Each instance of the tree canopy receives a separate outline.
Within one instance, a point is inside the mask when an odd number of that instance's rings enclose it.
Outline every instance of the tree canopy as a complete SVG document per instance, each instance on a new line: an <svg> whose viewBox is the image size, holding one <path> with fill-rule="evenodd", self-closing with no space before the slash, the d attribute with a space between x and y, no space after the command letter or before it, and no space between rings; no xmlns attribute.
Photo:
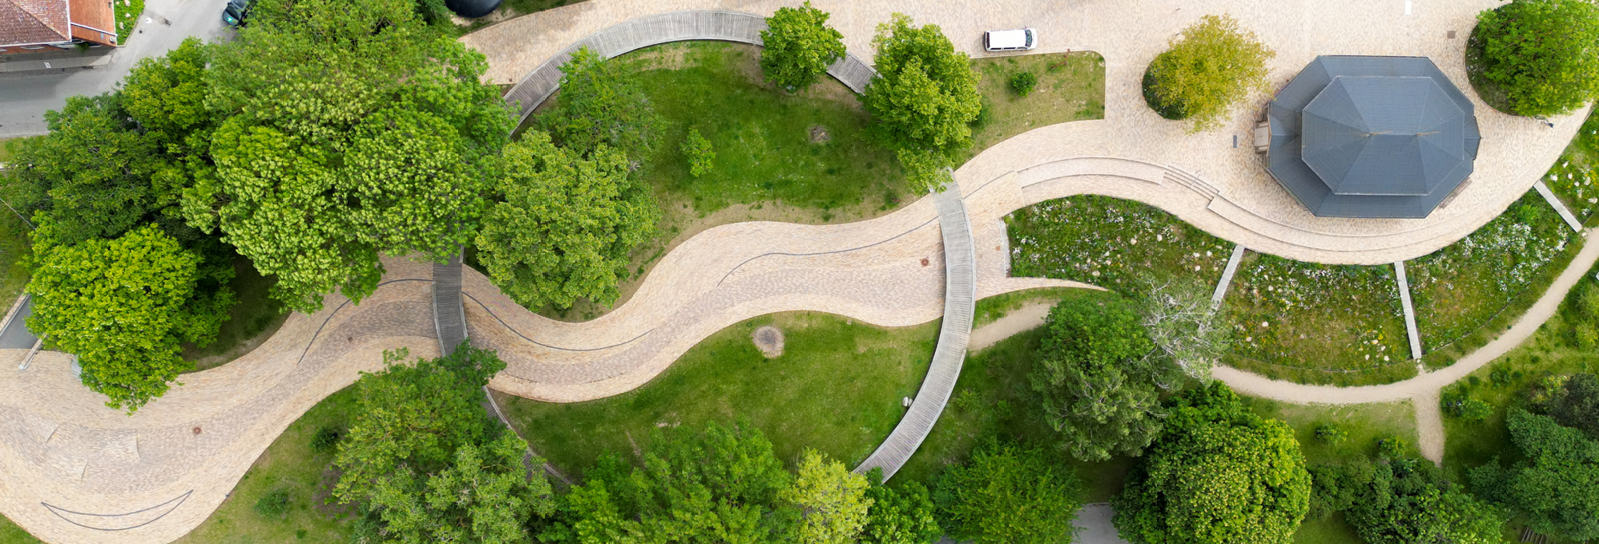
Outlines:
<svg viewBox="0 0 1599 544"><path fill-rule="evenodd" d="M1212 543L1217 544L1289 543L1308 510L1311 480L1292 430L1280 421L1263 419L1250 412L1226 384L1215 382L1208 386L1192 389L1172 399L1165 431L1130 471L1124 491L1114 499L1114 522L1121 537L1138 544Z"/></svg>
<svg viewBox="0 0 1599 544"><path fill-rule="evenodd" d="M799 541L808 544L850 544L857 542L866 523L873 500L866 496L869 484L865 476L853 473L841 462L827 459L816 450L806 450L801 458L794 483L781 494L782 499L799 507L804 515L799 532Z"/></svg>
<svg viewBox="0 0 1599 544"><path fill-rule="evenodd" d="M1470 474L1473 487L1488 498L1509 505L1527 516L1532 527L1540 533L1562 536L1572 540L1599 539L1599 443L1578 430L1562 426L1551 417L1533 414L1518 408L1511 411L1505 419L1513 441L1526 457L1526 461L1507 467L1494 463L1474 469Z"/></svg>
<svg viewBox="0 0 1599 544"><path fill-rule="evenodd" d="M602 144L621 150L632 160L644 160L657 145L663 120L654 111L640 85L622 65L606 59L590 48L584 46L574 53L569 61L560 67L563 73L559 92L552 107L538 118L539 126L553 137L555 143L584 155L595 152Z"/></svg>
<svg viewBox="0 0 1599 544"><path fill-rule="evenodd" d="M702 543L740 542L784 544L798 540L799 510L778 499L794 481L773 452L771 444L758 430L740 425L725 427L711 422L702 432L662 432L643 453L642 467L631 467L613 453L602 455L597 466L587 472L585 481L563 496L553 524L538 536L542 542L589 544L651 544L661 542Z"/></svg>
<svg viewBox="0 0 1599 544"><path fill-rule="evenodd" d="M550 485L541 473L528 470L544 463L536 457L524 465L528 445L488 416L481 405L484 384L505 365L493 353L463 345L447 357L403 364L404 352L385 354L387 369L363 375L356 385L357 400L347 435L340 441L333 465L343 472L332 493L339 502L357 505L369 526L385 541L417 544L436 542L518 543L528 541L527 523L532 515L549 516L555 507Z"/></svg>
<svg viewBox="0 0 1599 544"><path fill-rule="evenodd" d="M1592 439L1599 440L1599 376L1589 373L1577 373L1569 378L1551 397L1545 405L1548 415L1561 425L1583 431Z"/></svg>
<svg viewBox="0 0 1599 544"><path fill-rule="evenodd" d="M1222 119L1233 105L1268 88L1266 61L1276 55L1251 32L1241 29L1237 21L1228 15L1207 15L1171 40L1169 49L1156 57L1149 66L1144 79L1144 94L1151 107L1168 119L1190 119L1189 132L1193 133L1220 127Z"/></svg>
<svg viewBox="0 0 1599 544"><path fill-rule="evenodd" d="M1506 516L1496 508L1472 497L1443 479L1436 468L1428 461L1411 458L1386 458L1375 464L1366 462L1369 469L1346 479L1344 485L1354 488L1352 499L1345 506L1346 520L1366 542L1374 544L1448 543L1459 544L1496 544L1501 542Z"/></svg>
<svg viewBox="0 0 1599 544"><path fill-rule="evenodd" d="M950 466L938 480L935 501L941 514L948 522L946 529L953 537L985 544L1049 544L1069 541L1075 533L1072 523L1076 513L1084 504L1085 491L1077 475L1058 461L1048 458L1042 450L1009 443L991 442L976 450L965 464Z"/></svg>
<svg viewBox="0 0 1599 544"><path fill-rule="evenodd" d="M1050 312L1039 356L1029 376L1033 389L1041 394L1045 422L1061 434L1064 447L1075 457L1089 461L1103 461L1118 453L1137 455L1160 433L1162 412L1155 383L1167 366L1149 356L1154 348L1131 305L1119 298L1093 297L1068 297L1057 304Z"/></svg>
<svg viewBox="0 0 1599 544"><path fill-rule="evenodd" d="M914 26L908 16L896 13L890 22L879 24L873 43L876 53L874 61L878 76L867 88L863 97L863 105L879 123L878 127L898 151L913 193L941 189L945 180L938 173L951 162L953 152L971 145L971 124L981 110L981 97L976 88L978 80L967 55L958 52L937 25Z"/></svg>
<svg viewBox="0 0 1599 544"><path fill-rule="evenodd" d="M647 189L629 176L627 156L603 142L585 158L572 150L556 147L543 132L531 132L505 149L503 174L497 188L501 200L490 207L477 238L480 260L497 286L519 304L535 309L547 304L569 308L579 297L609 305L619 296L618 281L627 277L630 251L653 235L660 213Z"/></svg>
<svg viewBox="0 0 1599 544"><path fill-rule="evenodd" d="M231 291L203 288L202 281L225 282L233 273L232 267L205 267L200 257L182 249L178 242L150 224L111 240L93 238L71 245L57 245L46 249L27 291L36 297L27 328L78 357L85 386L108 397L107 406L134 411L152 399L162 395L179 373L193 366L180 357L180 342L210 343L232 301Z"/></svg>
<svg viewBox="0 0 1599 544"><path fill-rule="evenodd" d="M871 485L865 494L871 501L866 525L861 536L861 542L868 544L931 544L943 537L943 532L935 516L935 508L928 491L920 482L912 481L902 482L897 489L884 486L882 482L882 468L874 468L866 476Z"/></svg>
<svg viewBox="0 0 1599 544"><path fill-rule="evenodd" d="M780 7L767 21L768 29L761 32L763 47L760 63L767 80L780 86L802 89L815 82L819 75L825 73L828 67L846 55L841 33L826 24L829 14L811 6L808 0L800 8Z"/></svg>
<svg viewBox="0 0 1599 544"><path fill-rule="evenodd" d="M1564 114L1582 106L1599 91L1599 6L1587 0L1516 0L1511 3L1478 13L1478 24L1467 45L1468 74L1483 96L1490 104L1518 115L1541 116Z"/></svg>
<svg viewBox="0 0 1599 544"><path fill-rule="evenodd" d="M217 180L197 178L184 207L189 223L208 230L215 228L263 273L277 276L272 295L298 311L313 312L321 307L323 294L337 290L357 301L373 291L383 273L378 255L418 253L442 261L469 241L483 206L480 188L511 129L511 119L494 88L478 82L487 65L481 55L423 24L412 0L377 0L353 3L324 0L264 0L252 4L251 24L240 31L238 39L215 47L208 72L208 108L225 118L211 140Z"/></svg>

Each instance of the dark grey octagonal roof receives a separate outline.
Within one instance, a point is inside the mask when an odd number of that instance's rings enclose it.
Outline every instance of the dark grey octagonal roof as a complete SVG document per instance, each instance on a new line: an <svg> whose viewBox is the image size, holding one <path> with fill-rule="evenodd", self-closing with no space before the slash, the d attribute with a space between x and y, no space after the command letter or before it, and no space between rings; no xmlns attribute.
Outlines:
<svg viewBox="0 0 1599 544"><path fill-rule="evenodd" d="M1414 57L1323 56L1316 59L1279 93L1268 109L1271 137L1268 168L1275 179L1318 216L1386 218L1425 217L1470 175L1480 139L1471 103L1428 58Z"/></svg>

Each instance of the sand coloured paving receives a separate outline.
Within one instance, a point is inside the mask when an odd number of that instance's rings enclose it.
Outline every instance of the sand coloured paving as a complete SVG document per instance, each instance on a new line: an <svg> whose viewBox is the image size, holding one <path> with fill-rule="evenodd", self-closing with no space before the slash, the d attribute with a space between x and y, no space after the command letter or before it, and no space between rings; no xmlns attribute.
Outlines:
<svg viewBox="0 0 1599 544"><path fill-rule="evenodd" d="M941 26L960 48L976 54L981 30L1026 26L1041 29L1041 53L1090 49L1105 55L1107 68L1106 119L1042 127L990 148L956 171L977 241L978 297L1067 282L1006 277L1002 216L1032 203L1085 192L1136 199L1165 209L1215 235L1259 250L1308 261L1371 264L1413 258L1458 240L1500 213L1542 175L1575 133L1580 113L1555 119L1555 130L1477 106L1484 141L1472 182L1446 207L1424 220L1335 220L1310 217L1265 175L1248 143L1256 113L1241 111L1222 129L1194 135L1148 111L1137 88L1143 69L1171 36L1203 14L1229 12L1278 51L1270 70L1279 86L1317 54L1429 55L1467 93L1460 52L1476 12L1496 2L1418 2L1408 16L1399 1L1358 0L1333 4L1302 1L1092 3L1064 8L1035 2L822 1L853 53L867 53L874 26L896 10ZM270 341L234 363L193 375L133 417L105 408L70 375L64 355L44 354L29 369L0 380L0 471L0 512L48 542L168 542L189 531L215 510L254 459L289 424L313 404L380 364L382 350L408 346L416 356L436 355L428 267L391 259L387 284L365 303L340 310L337 296L317 316L294 315ZM577 324L546 320L512 303L470 269L463 285L468 323L476 344L501 350L511 366L491 384L509 393L549 400L584 400L622 392L648 381L704 336L749 317L789 310L826 311L885 326L913 325L940 317L943 281L942 256L932 202L926 198L884 217L846 225L734 224L707 230L667 255L628 303L595 321ZM781 4L768 1L595 0L498 24L462 39L488 55L492 81L508 82L587 33L639 15L685 9L728 9L766 15ZM1257 380L1218 370L1218 375L1251 395L1304 397L1305 390L1347 399L1388 396ZM1585 249L1550 293L1569 287L1599 252L1599 246ZM1466 361L1420 378L1432 391L1469 371ZM1520 324L1548 316L1537 305ZM1500 339L1514 345L1515 328ZM14 364L21 354L0 353Z"/></svg>

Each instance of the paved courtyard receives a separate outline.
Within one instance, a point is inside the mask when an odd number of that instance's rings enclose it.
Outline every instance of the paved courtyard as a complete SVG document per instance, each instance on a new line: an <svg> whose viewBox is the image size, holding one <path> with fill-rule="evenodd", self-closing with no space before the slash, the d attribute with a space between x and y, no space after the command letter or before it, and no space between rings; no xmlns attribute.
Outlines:
<svg viewBox="0 0 1599 544"><path fill-rule="evenodd" d="M1248 143L1255 113L1242 111L1223 129L1190 136L1144 107L1137 85L1144 67L1175 32L1204 14L1230 12L1279 52L1270 67L1279 84L1319 53L1429 55L1465 89L1460 51L1475 12L1496 4L1488 1L1404 1L1084 2L1067 3L822 0L852 51L865 55L875 25L897 10L942 26L960 48L976 53L981 30L1021 26L1040 28L1043 52L1092 49L1106 56L1107 119L1043 127L988 149L955 172L976 239L978 297L1067 282L1007 277L1003 216L1028 204L1078 193L1106 194L1151 203L1221 237L1261 251L1317 262L1386 263L1421 255L1453 242L1497 215L1540 177L1577 130L1577 116L1555 119L1555 130L1478 107L1484 140L1473 181L1448 205L1425 220L1348 221L1311 218L1265 175ZM269 342L234 363L184 377L184 383L131 418L108 408L75 381L62 354L42 354L28 371L0 373L0 513L49 542L168 542L188 532L213 512L256 458L284 428L319 400L380 365L382 350L408 346L416 357L436 355L428 266L390 258L384 287L358 307L334 297L318 315L294 315ZM693 237L664 257L637 292L614 311L585 324L551 321L517 306L481 276L467 269L464 306L474 343L500 351L510 365L491 386L530 398L571 401L609 396L644 384L704 337L741 320L778 311L824 311L884 326L914 325L940 317L943 306L943 257L933 201L924 198L884 217L852 224L820 226L757 222L720 226ZM488 54L494 82L511 82L581 36L639 15L684 9L728 9L766 15L781 4L767 1L596 0L494 25L462 39ZM16 364L26 351L0 349L0 363Z"/></svg>

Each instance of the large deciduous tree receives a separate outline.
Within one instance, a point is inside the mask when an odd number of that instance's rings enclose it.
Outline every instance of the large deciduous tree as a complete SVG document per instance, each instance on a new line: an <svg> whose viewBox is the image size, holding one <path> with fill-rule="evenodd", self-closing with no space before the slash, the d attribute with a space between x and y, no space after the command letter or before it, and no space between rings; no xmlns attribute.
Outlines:
<svg viewBox="0 0 1599 544"><path fill-rule="evenodd" d="M1157 351L1158 355L1190 377L1207 383L1211 378L1211 370L1229 347L1229 325L1212 302L1208 293L1197 282L1170 279L1162 281L1148 280L1148 290L1139 299L1141 323Z"/></svg>
<svg viewBox="0 0 1599 544"><path fill-rule="evenodd" d="M914 481L905 482L897 489L882 485L882 468L873 468L866 476L871 484L865 495L872 500L866 525L861 536L861 542L868 544L931 544L939 540L943 534L935 516L935 508L928 491L921 483Z"/></svg>
<svg viewBox="0 0 1599 544"><path fill-rule="evenodd" d="M542 542L584 544L651 544L661 542L709 543L728 542L785 544L797 541L801 513L778 498L794 481L773 452L771 444L758 430L740 425L725 427L712 423L701 433L668 432L658 436L643 455L642 467L631 467L611 452L601 456L597 466L586 473L585 482L563 497L554 523L538 536Z"/></svg>
<svg viewBox="0 0 1599 544"><path fill-rule="evenodd" d="M1008 443L991 442L976 450L965 464L949 467L938 481L935 499L939 509L952 526L946 528L953 537L985 544L1049 544L1069 541L1074 532L1071 521L1083 504L1084 490L1078 476L1058 461L1048 458L1042 450Z"/></svg>
<svg viewBox="0 0 1599 544"><path fill-rule="evenodd" d="M1473 470L1470 475L1474 489L1493 500L1509 505L1527 516L1531 526L1541 533L1561 536L1573 540L1599 539L1599 443L1578 430L1562 426L1552 417L1533 414L1521 409L1514 409L1506 416L1511 438L1528 460L1507 468L1494 463Z"/></svg>
<svg viewBox="0 0 1599 544"><path fill-rule="evenodd" d="M841 33L826 24L829 14L811 6L808 0L799 8L784 7L777 9L773 16L767 18L768 29L761 32L763 46L760 64L767 80L778 85L795 89L802 89L809 86L835 62L844 56L845 50Z"/></svg>
<svg viewBox="0 0 1599 544"><path fill-rule="evenodd" d="M272 295L298 311L320 310L323 294L338 290L356 301L373 292L383 272L378 255L416 253L441 261L470 240L483 206L480 189L511 128L511 119L496 90L478 82L487 65L482 56L423 24L412 0L375 0L352 3L327 0L263 0L252 5L252 20L235 41L218 45L210 60L208 107L227 118L212 137L211 155L216 165L216 179L197 178L184 207L189 223L204 229L216 228L263 273L278 277Z"/></svg>
<svg viewBox="0 0 1599 544"><path fill-rule="evenodd" d="M1198 132L1219 127L1223 117L1233 105L1268 87L1266 61L1276 55L1252 33L1240 28L1238 22L1228 15L1206 15L1171 41L1169 49L1156 57L1148 67L1144 81L1144 95L1150 106L1165 118L1190 120L1189 132Z"/></svg>
<svg viewBox="0 0 1599 544"><path fill-rule="evenodd" d="M895 13L891 21L879 25L873 43L876 53L874 60L879 76L868 87L863 98L864 107L879 121L879 128L898 151L914 193L941 189L946 180L941 169L950 164L954 152L971 145L971 124L981 110L981 97L976 88L978 79L966 54L959 53L936 25L914 26L908 16Z"/></svg>
<svg viewBox="0 0 1599 544"><path fill-rule="evenodd" d="M1496 508L1469 495L1443 479L1436 468L1424 459L1382 459L1361 475L1367 480L1354 483L1357 489L1346 510L1346 520L1367 543L1376 544L1447 543L1454 544L1497 544L1501 542L1506 516Z"/></svg>
<svg viewBox="0 0 1599 544"><path fill-rule="evenodd" d="M1599 90L1599 6L1588 0L1517 0L1505 5L1478 13L1478 24L1467 45L1468 74L1490 104L1518 115L1543 116L1567 113L1591 100Z"/></svg>
<svg viewBox="0 0 1599 544"><path fill-rule="evenodd" d="M557 144L585 155L595 152L603 144L624 151L631 160L640 161L648 158L658 142L663 121L650 104L641 86L622 65L607 59L588 47L583 47L574 53L569 61L560 67L563 73L559 92L552 107L538 118L538 125L550 134Z"/></svg>
<svg viewBox="0 0 1599 544"><path fill-rule="evenodd" d="M340 441L333 465L343 472L332 493L339 502L358 506L366 523L387 541L408 543L453 542L516 543L529 541L526 525L532 515L549 516L554 510L552 491L542 472L528 470L544 463L535 456L528 465L522 462L528 446L487 415L481 405L484 384L505 365L493 353L463 345L447 357L404 364L404 352L385 354L387 369L363 376L356 384L357 402L346 437Z"/></svg>
<svg viewBox="0 0 1599 544"><path fill-rule="evenodd" d="M565 308L581 297L602 304L610 304L619 296L617 282L628 275L629 253L653 234L660 214L646 188L629 176L627 156L603 142L585 158L573 150L556 147L543 132L531 132L505 149L503 173L498 188L501 199L488 210L477 238L479 258L493 280L512 299L532 309L548 304Z"/></svg>
<svg viewBox="0 0 1599 544"><path fill-rule="evenodd" d="M1568 378L1562 386L1552 394L1545 406L1549 416L1561 425L1583 431L1592 439L1599 440L1599 376L1589 373L1578 373Z"/></svg>
<svg viewBox="0 0 1599 544"><path fill-rule="evenodd" d="M1311 480L1292 430L1280 421L1263 419L1249 411L1227 385L1217 382L1191 390L1174 398L1164 433L1131 470L1124 491L1114 499L1114 522L1122 538L1138 544L1258 544L1290 542L1308 510Z"/></svg>
<svg viewBox="0 0 1599 544"><path fill-rule="evenodd" d="M800 461L795 482L780 495L782 499L793 503L801 509L804 520L799 529L800 542L807 544L849 544L857 542L866 523L873 500L867 497L868 481L865 476L853 473L841 462L827 459L816 450L806 450Z"/></svg>
<svg viewBox="0 0 1599 544"><path fill-rule="evenodd" d="M164 393L179 373L193 366L180 357L180 342L207 343L214 337L233 296L227 290L205 290L200 283L231 278L232 269L202 267L202 259L153 226L146 225L111 240L92 238L76 244L47 246L27 291L36 297L28 329L78 357L85 386L108 397L107 406L133 411Z"/></svg>
<svg viewBox="0 0 1599 544"><path fill-rule="evenodd" d="M1091 461L1102 461L1117 453L1136 455L1160 433L1162 416L1156 382L1171 367L1150 356L1154 348L1131 305L1119 298L1093 297L1068 297L1051 309L1039 357L1029 376L1033 389L1041 394L1045 422L1061 434L1063 446L1076 458Z"/></svg>

